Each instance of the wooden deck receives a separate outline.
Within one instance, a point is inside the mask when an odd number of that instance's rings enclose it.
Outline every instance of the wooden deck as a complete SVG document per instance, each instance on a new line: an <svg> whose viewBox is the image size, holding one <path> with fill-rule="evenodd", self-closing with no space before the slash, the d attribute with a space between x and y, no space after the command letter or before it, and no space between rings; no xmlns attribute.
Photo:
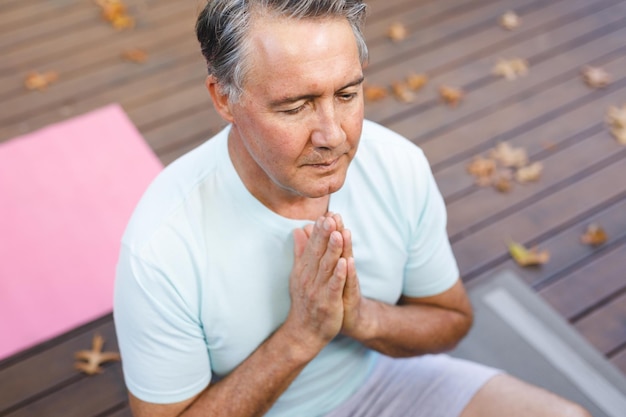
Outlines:
<svg viewBox="0 0 626 417"><path fill-rule="evenodd" d="M366 72L368 84L388 85L412 72L427 73L431 80L410 104L390 98L367 104L366 116L403 134L421 146L429 158L449 210L449 233L464 279L471 285L505 267L516 271L620 370L626 374L626 148L609 135L604 119L609 105L626 105L626 0L372 0L366 33L372 58ZM0 142L112 102L119 102L165 165L202 142L222 126L203 87L204 67L192 29L201 0L127 0L137 25L134 30L117 32L99 18L99 9L89 0L0 0ZM0 362L0 416L129 416L120 364L107 365L105 373L92 378L73 370L73 352L90 346L92 334L99 332L107 339L106 350L117 349L110 315ZM484 154L501 140L527 149L531 160L544 163L544 174L538 183L516 186L507 194L476 186L465 167L474 156ZM518 268L507 253L507 238L551 251L551 262L539 268ZM531 67L528 75L512 82L489 74L498 58L525 58ZM579 72L584 65L604 66L615 81L605 89L593 90L583 83ZM60 79L44 92L27 92L22 83L28 71L57 71ZM579 243L586 225L595 222L605 227L609 241L595 249ZM467 98L455 109L443 105L436 91L441 83L464 88ZM513 8L523 21L513 32L497 25L498 16ZM402 22L408 30L408 39L394 44L384 35L392 22ZM119 53L128 48L141 48L150 55L143 65L122 60Z"/></svg>

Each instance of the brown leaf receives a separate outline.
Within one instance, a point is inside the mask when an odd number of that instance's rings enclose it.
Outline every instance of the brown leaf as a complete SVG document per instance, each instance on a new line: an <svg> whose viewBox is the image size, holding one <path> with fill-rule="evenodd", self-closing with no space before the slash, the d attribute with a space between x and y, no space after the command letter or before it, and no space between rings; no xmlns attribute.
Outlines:
<svg viewBox="0 0 626 417"><path fill-rule="evenodd" d="M499 20L500 25L506 29L511 30L515 29L521 24L521 20L517 14L513 11L508 11L501 16Z"/></svg>
<svg viewBox="0 0 626 417"><path fill-rule="evenodd" d="M134 49L130 49L123 51L122 56L123 59L133 62L138 63L142 63L146 62L148 58L148 54L144 51L143 50L136 48L132 48Z"/></svg>
<svg viewBox="0 0 626 417"><path fill-rule="evenodd" d="M364 96L367 101L378 101L383 99L387 97L388 93L387 89L383 87L375 85L364 85Z"/></svg>
<svg viewBox="0 0 626 417"><path fill-rule="evenodd" d="M597 246L605 243L608 237L605 231L600 225L594 223L587 226L585 233L581 237L581 242L593 246Z"/></svg>
<svg viewBox="0 0 626 417"><path fill-rule="evenodd" d="M623 145L626 145L626 130L625 128L617 129L619 128L615 128L611 130L612 134L618 142L619 143Z"/></svg>
<svg viewBox="0 0 626 417"><path fill-rule="evenodd" d="M464 93L462 89L443 85L439 87L439 92L441 97L444 101L447 104L451 107L456 107L459 103L464 97Z"/></svg>
<svg viewBox="0 0 626 417"><path fill-rule="evenodd" d="M549 261L550 255L548 251L544 250L540 252L537 248L528 249L521 244L511 241L508 246L509 252L512 257L519 265L524 267L529 266L533 266L545 264Z"/></svg>
<svg viewBox="0 0 626 417"><path fill-rule="evenodd" d="M528 64L526 60L519 58L508 59L510 60L500 59L492 70L492 74L503 77L508 80L514 80L521 76L525 76L528 72Z"/></svg>
<svg viewBox="0 0 626 417"><path fill-rule="evenodd" d="M483 156L478 156L473 159L471 163L467 167L467 171L471 174L479 178L489 178L495 173L496 169L496 161L492 159L481 157Z"/></svg>
<svg viewBox="0 0 626 417"><path fill-rule="evenodd" d="M427 75L422 73L423 74L410 74L407 78L407 84L410 89L414 91L417 91L421 89L428 81L428 77Z"/></svg>
<svg viewBox="0 0 626 417"><path fill-rule="evenodd" d="M414 95L406 84L399 82L393 82L392 85L392 90L395 96L398 100L402 102L409 103L414 101L415 97Z"/></svg>
<svg viewBox="0 0 626 417"><path fill-rule="evenodd" d="M499 192L503 193L507 193L511 191L513 185L511 179L512 176L510 170L499 170L493 178L492 183L493 187Z"/></svg>
<svg viewBox="0 0 626 417"><path fill-rule="evenodd" d="M513 147L506 142L499 142L496 146L490 153L490 156L500 163L503 167L511 167L520 168L526 165L528 161L527 153L525 149L520 147L516 148Z"/></svg>
<svg viewBox="0 0 626 417"><path fill-rule="evenodd" d="M111 23L111 24L115 29L120 30L134 27L134 18L129 15L127 11L127 7L122 0L95 0L95 3L101 8L103 19Z"/></svg>
<svg viewBox="0 0 626 417"><path fill-rule="evenodd" d="M597 67L587 66L582 69L582 75L584 80L587 85L593 88L604 88L612 82L612 78L610 74L606 72L603 68Z"/></svg>
<svg viewBox="0 0 626 417"><path fill-rule="evenodd" d="M92 343L92 350L83 350L75 353L75 358L80 361L75 363L75 368L89 375L99 374L103 372L103 370L100 366L101 364L112 361L120 361L120 354L116 352L101 352L104 344L104 339L99 335L94 335Z"/></svg>
<svg viewBox="0 0 626 417"><path fill-rule="evenodd" d="M387 35L391 40L395 42L399 42L405 39L408 35L406 27L402 23L396 22L389 27L387 31Z"/></svg>
<svg viewBox="0 0 626 417"><path fill-rule="evenodd" d="M534 182L539 180L543 169L543 165L539 162L532 163L533 164L519 168L515 174L515 178L518 183L523 184L530 182Z"/></svg>
<svg viewBox="0 0 626 417"><path fill-rule="evenodd" d="M626 103L622 107L610 106L608 110L607 117L607 122L612 128L619 129L626 129Z"/></svg>
<svg viewBox="0 0 626 417"><path fill-rule="evenodd" d="M26 77L24 81L25 87L29 90L36 90L43 91L52 83L57 81L59 77L57 72L49 71L44 73L34 72L29 72Z"/></svg>

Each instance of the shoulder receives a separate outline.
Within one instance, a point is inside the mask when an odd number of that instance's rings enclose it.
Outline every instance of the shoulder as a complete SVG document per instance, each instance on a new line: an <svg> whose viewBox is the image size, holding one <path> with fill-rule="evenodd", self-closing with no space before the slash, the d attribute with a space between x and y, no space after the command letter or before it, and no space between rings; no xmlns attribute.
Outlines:
<svg viewBox="0 0 626 417"><path fill-rule="evenodd" d="M229 128L226 128L198 147L179 158L165 168L153 181L147 189L136 206L130 219L122 239L123 243L135 253L148 242L154 234L168 224L174 222L181 221L180 213L184 213L186 206L194 204L194 200L199 192L199 187L217 173L223 160L228 157L227 150L227 137Z"/></svg>
<svg viewBox="0 0 626 417"><path fill-rule="evenodd" d="M369 120L364 120L361 140L355 161L357 165L361 165L361 169L369 171L369 175L383 178L393 186L405 186L420 189L420 184L425 185L422 181L427 181L431 174L429 163L421 148L403 136L386 127Z"/></svg>

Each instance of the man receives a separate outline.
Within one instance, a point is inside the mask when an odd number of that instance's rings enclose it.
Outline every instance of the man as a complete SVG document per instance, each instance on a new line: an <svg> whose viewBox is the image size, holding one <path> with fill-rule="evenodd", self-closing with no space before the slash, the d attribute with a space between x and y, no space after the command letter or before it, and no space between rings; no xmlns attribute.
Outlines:
<svg viewBox="0 0 626 417"><path fill-rule="evenodd" d="M124 236L116 284L115 319L132 410L136 416L460 416L587 416L584 410L545 391L527 385L496 370L436 354L451 348L468 332L473 316L445 232L445 207L423 154L413 144L384 128L363 119L363 65L368 55L361 30L366 6L355 0L210 0L198 19L197 32L208 67L207 87L216 110L230 126L167 168L155 181L140 202Z"/></svg>

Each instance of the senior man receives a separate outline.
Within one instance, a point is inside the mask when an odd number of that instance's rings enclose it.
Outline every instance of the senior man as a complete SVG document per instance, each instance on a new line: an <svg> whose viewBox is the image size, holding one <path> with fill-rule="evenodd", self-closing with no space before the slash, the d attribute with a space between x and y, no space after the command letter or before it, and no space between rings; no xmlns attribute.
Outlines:
<svg viewBox="0 0 626 417"><path fill-rule="evenodd" d="M229 123L224 130L165 169L142 197L123 238L116 282L114 317L134 416L464 416L588 416L579 406L490 368L440 354L456 345L472 325L472 312L446 234L446 209L423 153L412 143L383 127L363 119L363 67L368 55L362 32L366 5L355 0L210 0L197 19L197 35L208 66L206 85L216 111Z"/></svg>

